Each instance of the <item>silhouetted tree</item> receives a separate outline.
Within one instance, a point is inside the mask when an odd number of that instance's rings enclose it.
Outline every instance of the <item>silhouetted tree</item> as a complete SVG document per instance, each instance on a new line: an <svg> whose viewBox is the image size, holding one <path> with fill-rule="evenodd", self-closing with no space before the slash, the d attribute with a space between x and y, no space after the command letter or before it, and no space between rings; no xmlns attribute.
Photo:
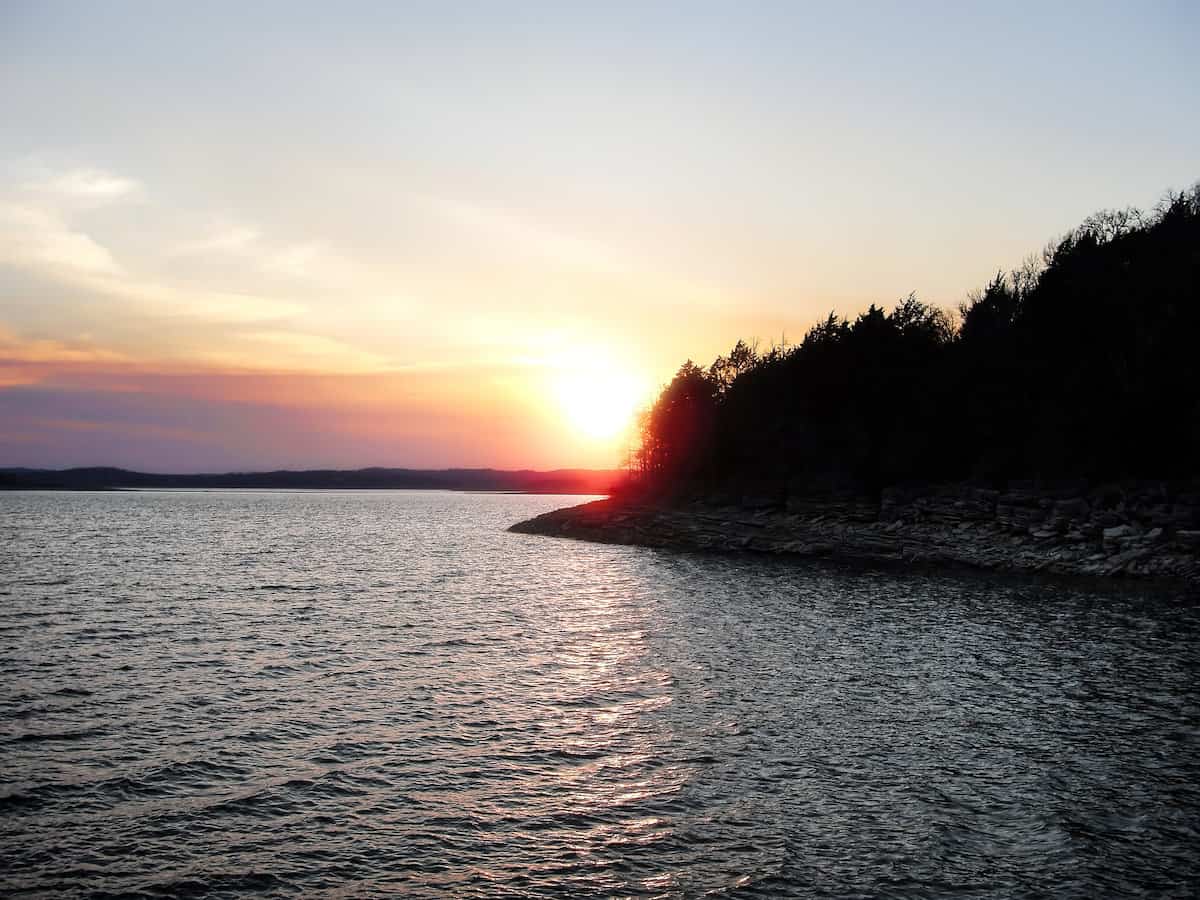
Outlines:
<svg viewBox="0 0 1200 900"><path fill-rule="evenodd" d="M665 484L693 475L706 457L712 429L717 385L705 370L688 360L661 393L644 419L641 448L638 453L638 468L652 483Z"/></svg>
<svg viewBox="0 0 1200 900"><path fill-rule="evenodd" d="M810 329L800 344L759 352L757 344L740 341L706 370L689 361L682 367L645 417L636 462L646 488L661 491L798 492L846 484L863 491L910 479L955 479L1179 477L1196 475L1200 447L1200 185L1169 197L1150 215L1134 210L1100 212L1007 275L1000 274L960 306L958 322L910 294L888 312L875 304L849 322L833 313Z"/></svg>

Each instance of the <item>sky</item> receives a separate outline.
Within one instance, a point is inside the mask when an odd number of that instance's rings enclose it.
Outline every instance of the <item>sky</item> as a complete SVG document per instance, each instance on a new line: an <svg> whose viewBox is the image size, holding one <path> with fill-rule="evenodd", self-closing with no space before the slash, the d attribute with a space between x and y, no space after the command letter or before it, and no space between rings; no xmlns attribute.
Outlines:
<svg viewBox="0 0 1200 900"><path fill-rule="evenodd" d="M947 308L1101 208L1151 205L1200 177L1200 5L1193 3L517 3L59 3L0 1L0 466L116 465L158 472L377 466L542 468L618 466L629 444L629 410L646 403L686 358L707 363L741 337L793 341L831 310L847 316L915 294Z"/></svg>

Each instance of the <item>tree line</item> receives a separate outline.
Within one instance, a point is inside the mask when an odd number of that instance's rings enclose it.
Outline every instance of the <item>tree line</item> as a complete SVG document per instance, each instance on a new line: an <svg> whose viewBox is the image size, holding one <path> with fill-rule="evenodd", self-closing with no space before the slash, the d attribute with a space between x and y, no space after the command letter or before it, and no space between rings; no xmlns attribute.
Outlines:
<svg viewBox="0 0 1200 900"><path fill-rule="evenodd" d="M904 481L959 480L1000 483L1015 479L1059 481L1195 477L1200 448L1200 183L1188 191L1171 194L1151 213L1131 209L1098 213L1014 271L1002 273L967 299L953 315L908 296L889 311L875 305L851 320L832 314L812 327L798 345L760 348L743 340L707 367L686 361L641 419L640 442L631 457L629 489L663 493L703 493L728 489L764 494L839 491L871 492Z"/></svg>

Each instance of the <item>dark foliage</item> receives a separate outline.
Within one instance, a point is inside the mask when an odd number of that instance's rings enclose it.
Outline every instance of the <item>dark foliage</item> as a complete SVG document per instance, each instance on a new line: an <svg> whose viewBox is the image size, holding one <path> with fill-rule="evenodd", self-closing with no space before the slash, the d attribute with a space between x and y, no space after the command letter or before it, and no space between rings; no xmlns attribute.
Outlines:
<svg viewBox="0 0 1200 900"><path fill-rule="evenodd" d="M680 493L730 490L767 496L828 490L874 491L887 484L915 480L1085 480L1195 477L1200 448L1200 185L1188 192L1171 196L1150 216L1131 210L1097 214L1017 271L997 277L960 307L958 320L909 296L888 313L874 305L851 322L832 314L809 331L800 345L763 351L742 341L707 369L686 362L643 419L642 444L635 456L631 484L643 490Z"/></svg>

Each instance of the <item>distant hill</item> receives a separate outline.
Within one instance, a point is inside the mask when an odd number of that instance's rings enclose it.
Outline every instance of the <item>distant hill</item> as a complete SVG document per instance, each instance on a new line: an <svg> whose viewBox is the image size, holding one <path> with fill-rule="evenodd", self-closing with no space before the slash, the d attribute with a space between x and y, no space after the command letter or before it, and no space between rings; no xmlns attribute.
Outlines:
<svg viewBox="0 0 1200 900"><path fill-rule="evenodd" d="M0 489L102 490L140 488L338 489L428 489L577 494L606 494L622 473L612 470L566 469L552 471L476 469L425 470L392 468L369 468L354 470L322 470L215 473L211 474L176 474L139 472L109 467L89 467L58 470L9 468L0 470Z"/></svg>

